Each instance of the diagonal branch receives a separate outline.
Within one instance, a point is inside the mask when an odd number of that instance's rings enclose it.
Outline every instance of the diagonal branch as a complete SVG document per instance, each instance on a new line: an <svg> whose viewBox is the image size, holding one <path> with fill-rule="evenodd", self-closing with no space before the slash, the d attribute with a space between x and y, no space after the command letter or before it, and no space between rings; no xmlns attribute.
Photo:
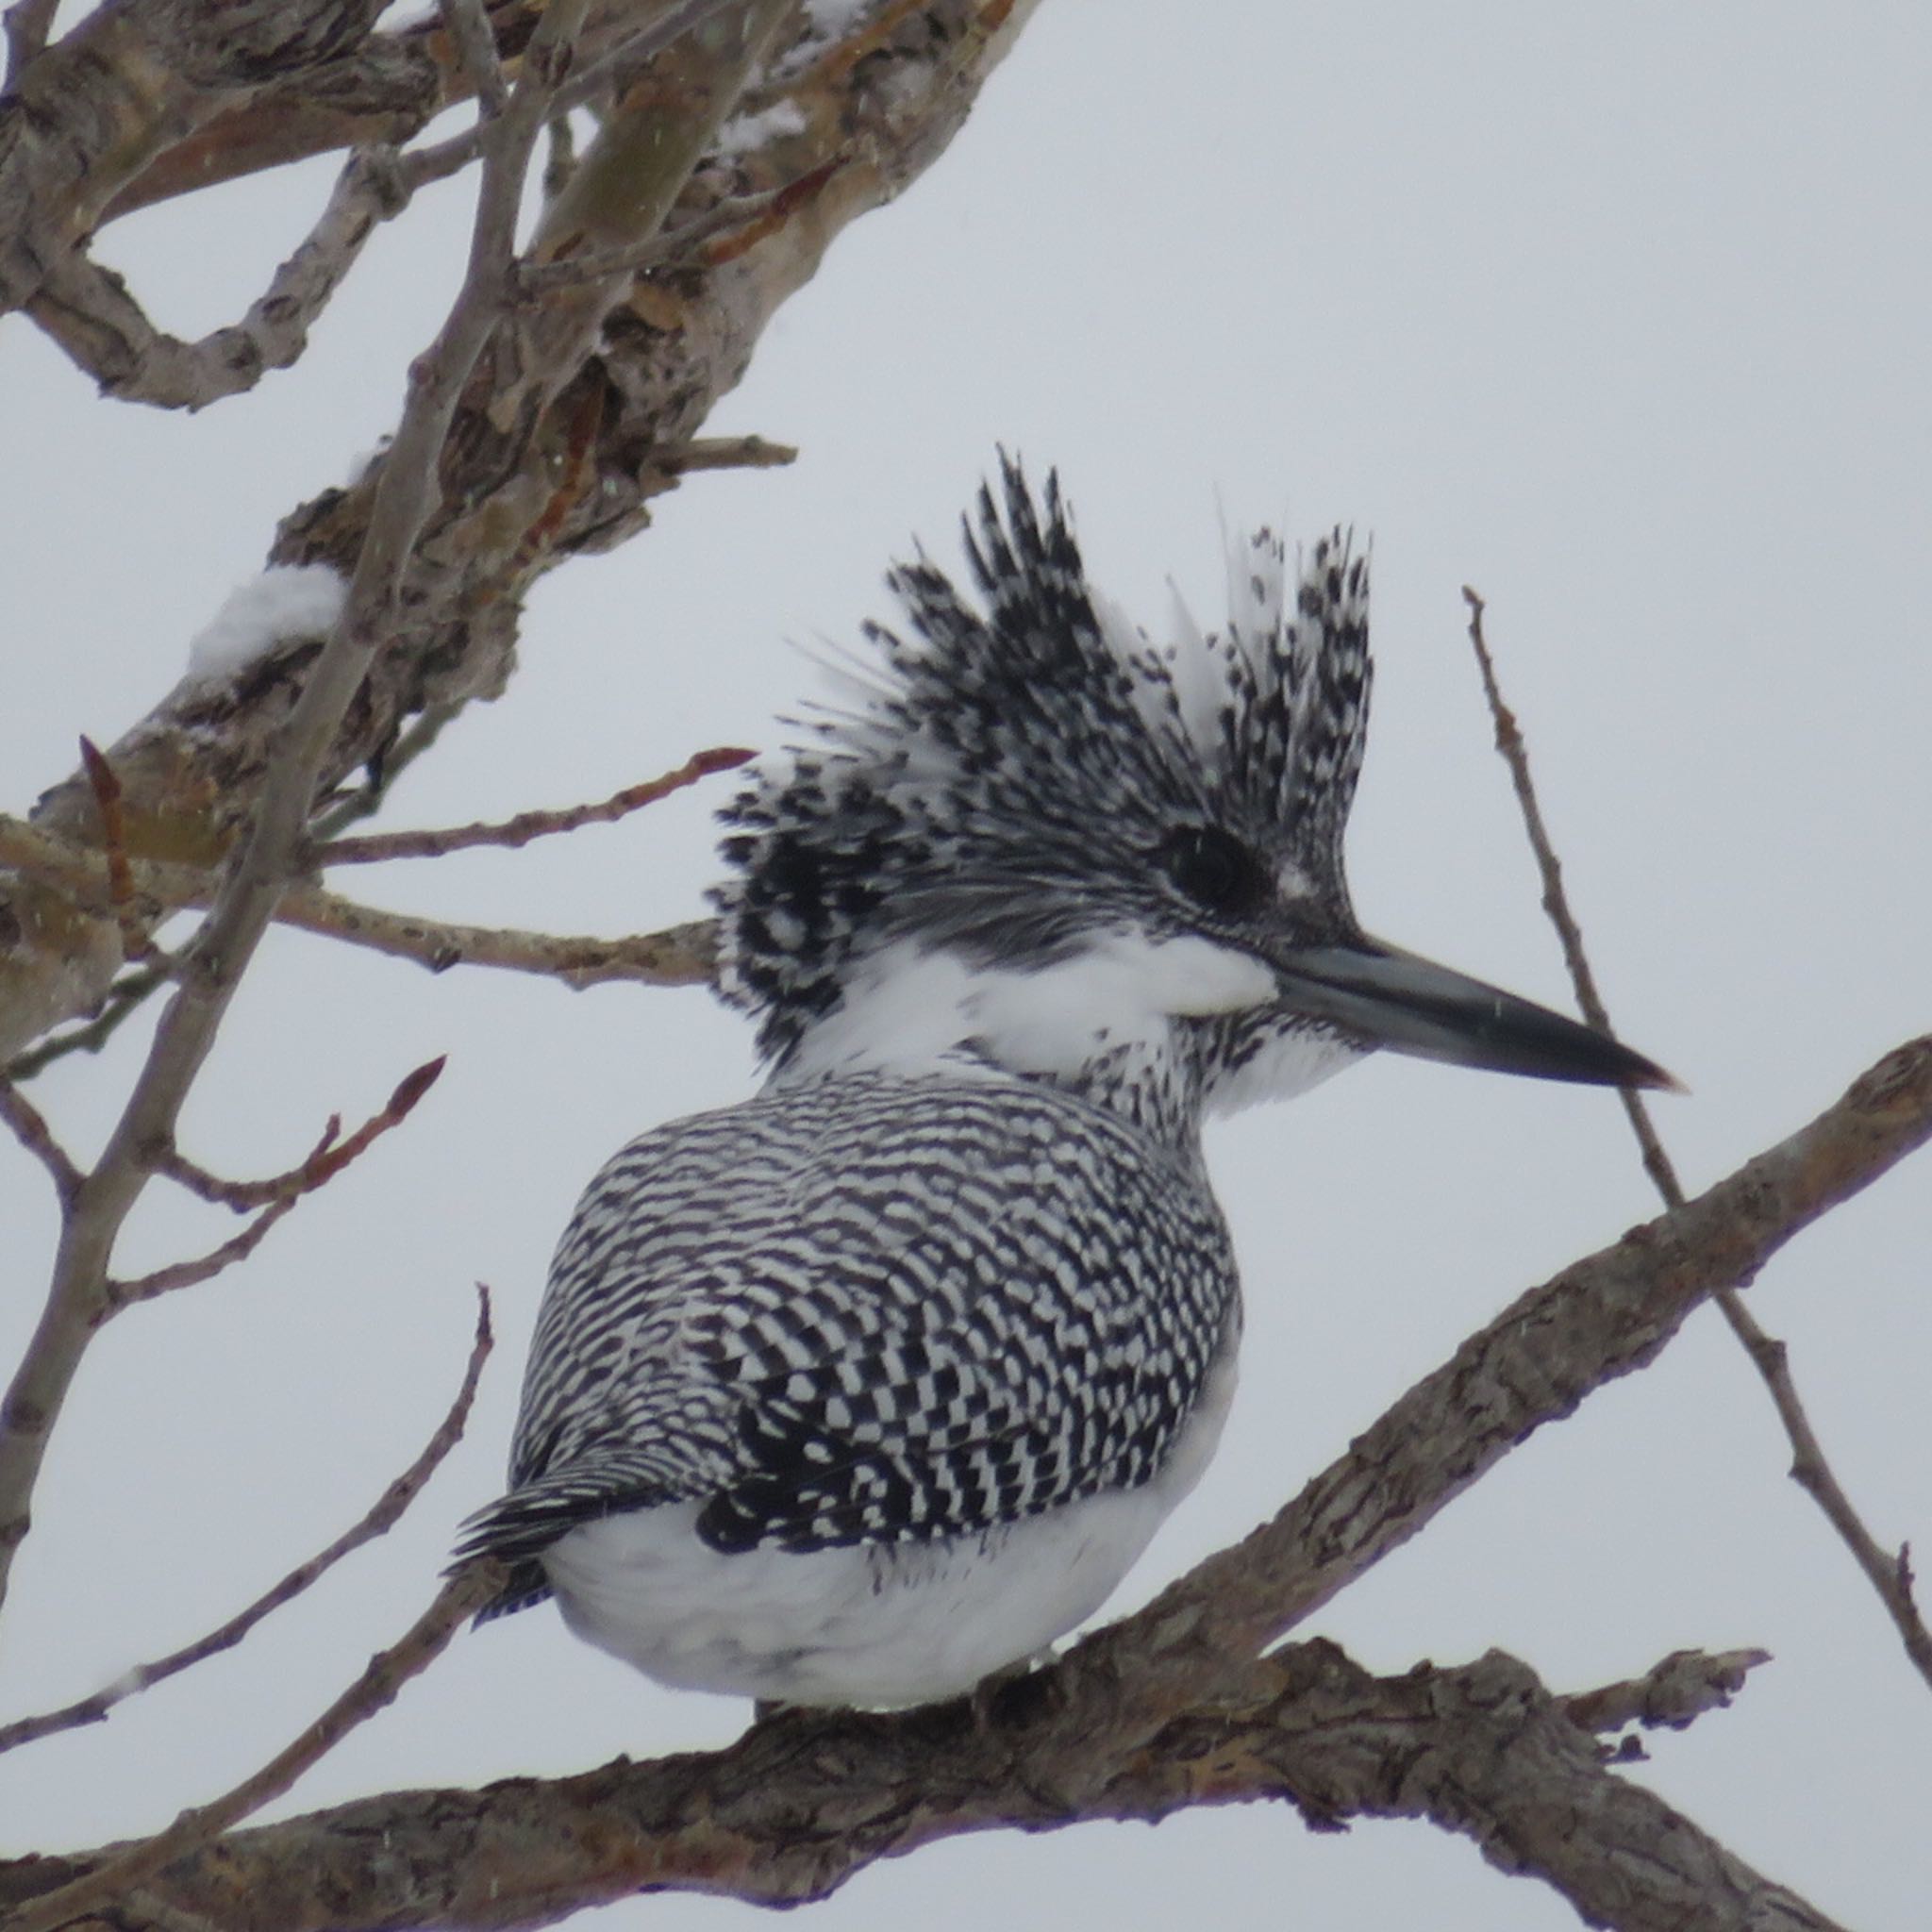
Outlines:
<svg viewBox="0 0 1932 1932"><path fill-rule="evenodd" d="M1824 1917L1747 1868L1658 1800L1615 1777L1569 1713L1510 1658L1372 1680L1319 1642L1256 1656L1428 1520L1539 1427L1570 1415L1595 1388L1651 1360L1702 1299L1750 1275L1790 1238L1932 1138L1932 1036L1888 1054L1819 1118L1697 1197L1532 1290L1400 1400L1269 1524L1202 1564L1141 1612L1082 1641L1056 1665L996 1694L982 1718L957 1705L888 1718L789 1716L758 1726L728 1751L465 1791L395 1792L240 1835L153 1880L161 1900L228 1932L314 1932L341 1924L528 1927L641 1890L696 1890L772 1905L822 1897L870 1863L964 1831L1058 1826L1092 1817L1160 1817L1186 1805L1278 1797L1330 1824L1347 1815L1424 1816L1471 1837L1495 1863L1543 1876L1591 1922L1633 1932L1827 1928ZM1646 1682L1583 1694L1606 1724L1641 1719L1673 1678L1692 1710L1724 1689L1730 1660L1665 1663ZM104 1853L0 1866L0 1905L98 1869ZM123 1907L125 1932L155 1924Z"/></svg>
<svg viewBox="0 0 1932 1932"><path fill-rule="evenodd" d="M0 1078L0 1117L25 1149L46 1168L60 1202L63 1214L70 1213L83 1179L80 1170L56 1139L46 1120L8 1078Z"/></svg>
<svg viewBox="0 0 1932 1932"><path fill-rule="evenodd" d="M100 1905L129 1892L280 1794L352 1730L391 1704L404 1686L440 1656L467 1617L502 1589L505 1573L501 1563L488 1561L466 1568L447 1581L432 1605L398 1641L375 1657L358 1679L287 1748L258 1772L210 1803L184 1812L163 1832L125 1851L68 1884L42 1895L5 1922L6 1932L53 1932Z"/></svg>
<svg viewBox="0 0 1932 1932"><path fill-rule="evenodd" d="M1785 1342L1768 1335L1736 1291L1724 1289L1713 1298L1765 1384L1794 1452L1790 1476L1814 1499L1870 1582L1891 1620L1909 1660L1932 1688L1932 1636L1917 1606L1907 1547L1889 1552L1873 1536L1835 1475L1805 1409L1790 1373ZM1562 882L1561 868L1537 800L1521 726L1503 698L1483 628L1484 600L1466 586L1462 593L1472 614L1468 630L1494 725L1496 747L1507 766L1543 885L1543 905L1558 935L1581 1010L1593 1026L1609 1033L1610 1022ZM1660 1141L1643 1095L1632 1087L1619 1091L1645 1168L1667 1207L1680 1207L1685 1197L1674 1164Z"/></svg>
<svg viewBox="0 0 1932 1932"><path fill-rule="evenodd" d="M335 840L314 848L312 858L321 866L374 862L410 858L430 857L483 846L519 848L541 837L570 832L586 825L615 822L710 774L740 767L757 754L741 748L721 747L698 752L672 772L621 790L604 801L564 808L529 810L502 822L479 823L436 831L406 831Z"/></svg>
<svg viewBox="0 0 1932 1932"><path fill-rule="evenodd" d="M489 1291L479 1282L477 1321L472 1346L457 1397L421 1453L386 1489L377 1501L357 1524L212 1632L159 1659L139 1666L103 1690L60 1708L0 1726L0 1753L75 1726L102 1722L118 1704L241 1642L261 1621L308 1590L341 1559L392 1528L462 1436L485 1362L493 1346Z"/></svg>

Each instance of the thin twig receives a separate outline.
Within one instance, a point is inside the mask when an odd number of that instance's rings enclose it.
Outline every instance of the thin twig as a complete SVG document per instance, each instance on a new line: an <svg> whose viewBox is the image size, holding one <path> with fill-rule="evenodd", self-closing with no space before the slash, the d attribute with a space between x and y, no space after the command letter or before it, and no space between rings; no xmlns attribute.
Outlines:
<svg viewBox="0 0 1932 1932"><path fill-rule="evenodd" d="M221 1179L171 1149L158 1150L152 1158L152 1167L207 1200L244 1212L258 1206L261 1210L248 1226L209 1253L125 1282L107 1282L105 1313L207 1280L247 1258L270 1231L300 1200L321 1189L383 1134L403 1122L440 1074L445 1062L440 1057L404 1076L385 1107L345 1141L340 1140L341 1118L332 1114L311 1154L297 1167L266 1182L238 1183Z"/></svg>
<svg viewBox="0 0 1932 1932"><path fill-rule="evenodd" d="M1672 1653L1641 1676L1563 1697L1560 1701L1574 1723L1596 1732L1617 1730L1634 1723L1648 1728L1684 1728L1709 1709L1725 1707L1742 1687L1749 1673L1772 1660L1769 1653L1757 1648L1711 1654L1691 1650Z"/></svg>
<svg viewBox="0 0 1932 1932"><path fill-rule="evenodd" d="M798 447L780 443L755 434L739 437L698 438L681 444L654 449L649 456L650 466L675 475L711 470L778 468L797 461Z"/></svg>
<svg viewBox="0 0 1932 1932"><path fill-rule="evenodd" d="M349 825L374 814L381 808L399 776L435 745L443 731L460 715L460 707L446 704L431 706L417 715L383 758L370 768L367 782L336 795L312 822L310 837L318 844L332 839Z"/></svg>
<svg viewBox="0 0 1932 1932"><path fill-rule="evenodd" d="M715 929L711 922L695 922L649 934L617 938L555 935L436 921L360 904L311 886L289 890L273 913L277 922L419 963L438 973L462 963L496 967L558 978L576 988L616 978L665 985L705 984L715 970ZM75 850L23 823L0 815L0 861L58 886L85 905L107 905L107 887L100 855ZM138 860L131 862L137 888L161 904L183 908L210 904L216 874L194 867Z"/></svg>
<svg viewBox="0 0 1932 1932"><path fill-rule="evenodd" d="M45 1167L54 1184L64 1215L70 1212L83 1178L80 1171L55 1138L45 1119L8 1078L0 1078L0 1121L4 1121L25 1150Z"/></svg>
<svg viewBox="0 0 1932 1932"><path fill-rule="evenodd" d="M278 1175L254 1182L233 1182L219 1177L170 1147L155 1156L155 1169L205 1200L243 1212L313 1192L363 1153L373 1141L403 1122L440 1076L447 1061L441 1056L414 1069L397 1084L386 1105L345 1140L339 1140L340 1116L331 1116L317 1148L301 1164Z"/></svg>
<svg viewBox="0 0 1932 1932"><path fill-rule="evenodd" d="M375 1505L353 1527L284 1576L275 1586L216 1629L160 1658L135 1668L105 1690L58 1709L0 1725L0 1753L70 1728L103 1721L118 1704L239 1643L264 1619L306 1591L345 1557L387 1532L399 1520L463 1434L484 1365L493 1346L489 1289L477 1283L478 1308L474 1339L458 1391L445 1416L416 1458L390 1483Z"/></svg>
<svg viewBox="0 0 1932 1932"><path fill-rule="evenodd" d="M152 993L170 981L168 970L148 965L124 974L109 989L95 1018L80 1025L50 1037L18 1056L0 1071L0 1077L19 1081L34 1077L53 1062L73 1053L95 1054Z"/></svg>
<svg viewBox="0 0 1932 1932"><path fill-rule="evenodd" d="M508 1573L502 1562L491 1559L467 1565L449 1577L429 1607L396 1643L374 1657L358 1679L292 1742L258 1771L209 1804L182 1812L172 1825L78 1879L33 1900L8 1921L8 1932L52 1932L126 1892L290 1789L303 1774L357 1727L392 1702L405 1684L435 1660L470 1615L501 1591Z"/></svg>
<svg viewBox="0 0 1932 1932"><path fill-rule="evenodd" d="M99 813L103 854L107 862L109 891L120 933L123 956L129 963L161 963L160 951L150 936L142 914L137 907L126 845L122 785L108 758L88 737L78 739L82 761Z"/></svg>
<svg viewBox="0 0 1932 1932"><path fill-rule="evenodd" d="M141 1276L125 1280L110 1278L105 1283L101 1313L103 1319L134 1304L155 1299L168 1292L198 1285L248 1259L276 1224L291 1213L302 1196L293 1194L273 1201L244 1228L211 1251L183 1261L170 1264Z"/></svg>
<svg viewBox="0 0 1932 1932"><path fill-rule="evenodd" d="M1765 1384L1792 1447L1791 1477L1812 1497L1866 1574L1894 1624L1907 1656L1928 1686L1932 1686L1932 1637L1916 1604L1907 1550L1887 1551L1872 1535L1834 1474L1800 1399L1789 1365L1786 1344L1762 1329L1735 1289L1724 1289L1713 1298ZM1496 747L1507 766L1541 880L1544 908L1557 930L1580 1007L1589 1023L1606 1032L1613 1030L1562 882L1561 867L1537 801L1522 728L1503 698L1483 628L1485 601L1467 585L1462 593L1471 612L1468 631L1494 726ZM1640 1091L1625 1087L1619 1091L1649 1176L1668 1208L1681 1207L1686 1195Z"/></svg>
<svg viewBox="0 0 1932 1932"><path fill-rule="evenodd" d="M541 837L570 832L586 825L612 823L710 774L741 766L757 754L737 747L720 747L696 753L681 766L656 778L627 787L601 802L557 809L533 809L501 822L482 822L439 830L402 831L340 840L315 847L311 858L322 867L439 856L480 846L519 848Z"/></svg>

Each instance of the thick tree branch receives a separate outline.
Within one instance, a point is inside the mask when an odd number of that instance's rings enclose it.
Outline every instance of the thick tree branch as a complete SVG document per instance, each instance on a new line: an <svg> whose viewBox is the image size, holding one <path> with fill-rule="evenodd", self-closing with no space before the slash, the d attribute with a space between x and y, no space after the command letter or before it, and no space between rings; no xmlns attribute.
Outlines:
<svg viewBox="0 0 1932 1932"><path fill-rule="evenodd" d="M573 555L610 547L643 526L646 502L693 467L763 459L771 445L735 444L726 452L694 439L713 402L737 381L768 318L807 279L845 224L899 194L941 152L1031 8L1031 0L929 0L884 7L830 48L803 14L792 42L780 35L770 68L800 130L713 157L702 166L678 208L692 220L724 198L776 191L840 161L808 197L728 262L696 261L641 285L613 275L594 285L587 324L582 285L522 298L514 325L497 331L458 408L441 466L442 502L417 541L408 595L409 623L382 641L323 761L316 796L325 799L361 767L378 765L413 719L498 693L510 672L521 600L531 579ZM301 643L270 654L227 679L182 685L108 754L125 791L127 850L134 858L209 867L225 858L252 806L315 650ZM114 980L122 952L115 922L30 879L0 880L0 1064L54 1025L92 1014ZM391 451L350 489L326 492L285 522L272 561L327 563L346 574L359 556ZM94 839L93 797L78 774L54 789L36 810L35 824L67 845ZM583 482L559 504L556 478L571 468L571 442L591 423ZM510 8L492 13L505 54L520 53ZM631 247L649 239L632 229L608 244ZM451 166L466 135L440 144ZM660 118L679 109L675 95L650 108ZM707 115L724 110L715 92L699 104ZM537 326L554 309L571 327Z"/></svg>
<svg viewBox="0 0 1932 1932"><path fill-rule="evenodd" d="M1890 1053L1818 1119L1697 1197L1529 1291L1399 1401L1269 1524L1200 1566L1140 1613L1084 1641L1055 1666L997 1694L985 1723L957 1705L891 1719L790 1717L759 1727L728 1752L466 1791L394 1792L233 1838L155 1883L163 1901L231 1932L299 1932L326 1925L511 1927L550 1924L570 1909L651 1889L696 1889L770 1904L821 1896L869 1862L962 1831L1159 1815L1187 1804L1280 1795L1330 1823L1351 1814L1425 1816L1474 1838L1491 1860L1555 1884L1591 1923L1647 1932L1684 1927L1821 1928L1828 1920L1748 1870L1655 1798L1614 1778L1561 1707L1508 1658L1376 1684L1315 1644L1253 1661L1261 1651L1418 1529L1539 1427L1571 1414L1590 1391L1652 1359L1702 1299L1752 1274L1790 1237L1932 1138L1932 1036ZM1651 1678L1586 1694L1606 1724L1643 1719L1667 1693L1694 1710L1743 1658L1700 1666L1671 1658ZM94 1855L0 1867L0 1899L25 1897L96 1866ZM1451 1728L1424 1733L1399 1716L1420 1709ZM387 1847L378 1868L365 1852L375 1836Z"/></svg>
<svg viewBox="0 0 1932 1932"><path fill-rule="evenodd" d="M1767 1334L1736 1291L1724 1289L1713 1299L1764 1382L1793 1451L1790 1475L1818 1505L1868 1579L1893 1624L1909 1660L1932 1688L1932 1636L1917 1606L1907 1548L1889 1552L1873 1536L1833 1472L1799 1395L1783 1341ZM1561 867L1537 799L1524 733L1502 693L1483 628L1484 600L1466 585L1462 592L1471 613L1469 634L1493 723L1496 746L1509 772L1543 887L1543 906L1557 932L1583 1015L1607 1033L1613 1029L1562 881ZM1624 1087L1619 1092L1647 1172L1667 1207L1679 1207L1685 1198L1676 1171L1659 1137L1641 1091Z"/></svg>
<svg viewBox="0 0 1932 1932"><path fill-rule="evenodd" d="M570 1779L394 1794L235 1836L154 1882L155 1901L225 1932L322 1932L322 1927L459 1925L472 1932L550 1925L573 1910L639 1893L687 1889L777 1907L823 1897L876 1859L989 1827L1048 1830L1095 1819L1156 1821L1194 1806L1271 1801L1291 1803L1315 1828L1341 1829L1351 1817L1424 1818L1471 1840L1492 1864L1549 1882L1591 1923L1635 1932L1830 1932L1832 1922L1742 1864L1653 1794L1618 1778L1591 1737L1522 1663L1495 1652L1470 1665L1376 1679L1320 1640L1224 1670L1213 1699L1174 1714L1144 1749L1086 1748L1078 1725L1091 1685L1036 1679L1016 1687L981 1720L958 1703L891 1718L791 1712L758 1725L727 1751L635 1765L625 1759ZM102 1870L92 1857L0 1868L0 1901L63 1878L73 1897ZM123 1932L159 1932L159 1918L129 1900L115 1914ZM0 1924L37 1932L57 1922L45 1911Z"/></svg>

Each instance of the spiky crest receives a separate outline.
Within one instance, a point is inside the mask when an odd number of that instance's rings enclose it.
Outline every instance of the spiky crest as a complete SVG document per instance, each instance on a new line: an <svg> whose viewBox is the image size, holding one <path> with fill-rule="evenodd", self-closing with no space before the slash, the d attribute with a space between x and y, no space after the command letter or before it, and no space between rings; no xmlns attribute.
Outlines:
<svg viewBox="0 0 1932 1932"><path fill-rule="evenodd" d="M788 756L764 761L723 817L733 876L713 894L722 920L722 986L728 999L761 1017L760 1048L782 1062L814 1021L838 1005L844 977L888 942L908 938L1019 966L1049 963L1097 928L1186 932L1192 923L1159 874L1163 843L1183 828L1220 826L1314 901L1346 911L1341 841L1360 765L1368 701L1367 564L1339 529L1316 543L1288 608L1285 545L1266 529L1234 549L1228 629L1158 646L1095 598L1053 474L1037 504L1018 463L1001 456L1004 511L983 486L964 543L982 615L922 553L887 575L909 620L907 633L868 625L885 672L876 687L853 679L853 709L821 711Z"/></svg>

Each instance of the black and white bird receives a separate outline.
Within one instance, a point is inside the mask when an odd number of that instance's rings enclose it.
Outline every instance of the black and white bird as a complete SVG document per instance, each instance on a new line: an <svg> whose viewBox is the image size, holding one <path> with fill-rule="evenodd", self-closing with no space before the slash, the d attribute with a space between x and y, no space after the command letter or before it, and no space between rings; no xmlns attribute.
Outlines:
<svg viewBox="0 0 1932 1932"><path fill-rule="evenodd" d="M890 574L908 627L869 632L881 661L845 675L847 709L825 711L726 808L729 883L717 890L724 995L757 1018L770 1077L756 1099L647 1132L592 1180L558 1248L526 1374L507 1495L471 1521L460 1555L498 1555L514 1567L495 1613L554 1594L574 1631L667 1684L796 1703L897 1706L952 1695L1043 1648L1099 1608L1209 1459L1231 1399L1241 1315L1235 1258L1201 1157L1204 1116L1302 1091L1376 1047L1557 1080L1669 1084L1651 1062L1574 1022L1364 936L1351 912L1341 845L1362 753L1369 687L1367 562L1338 531L1296 562L1267 530L1235 549L1226 630L1153 644L1091 587L1053 478L1039 502L1007 463L1002 505L983 490L965 541L977 608L924 557Z"/></svg>

